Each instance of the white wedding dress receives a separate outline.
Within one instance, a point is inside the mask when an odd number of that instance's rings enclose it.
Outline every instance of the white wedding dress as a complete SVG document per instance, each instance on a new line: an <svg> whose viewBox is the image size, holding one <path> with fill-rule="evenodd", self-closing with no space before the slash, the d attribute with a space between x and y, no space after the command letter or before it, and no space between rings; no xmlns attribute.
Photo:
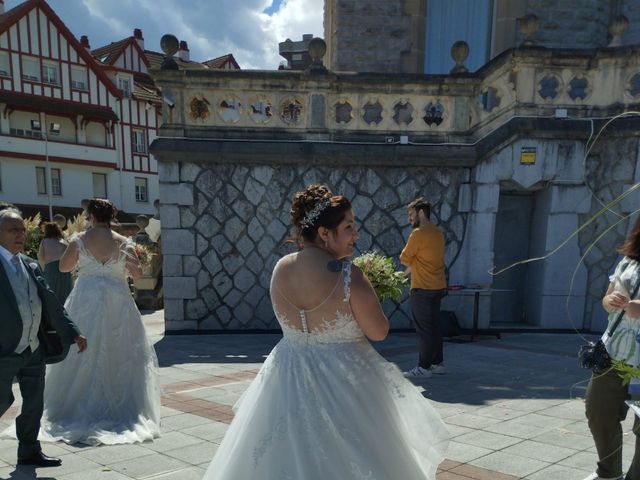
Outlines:
<svg viewBox="0 0 640 480"><path fill-rule="evenodd" d="M448 441L448 432L438 413L411 383L404 378L400 370L380 356L372 347L357 324L349 305L351 263L345 263L332 292L326 300L312 310L301 310L291 303L272 279L271 296L276 316L285 335L265 361L258 375L234 407L236 415L204 476L205 480L434 480L437 466L442 460Z"/></svg>
<svg viewBox="0 0 640 480"><path fill-rule="evenodd" d="M101 444L131 443L152 440L160 435L160 394L157 357L145 333L140 314L134 302L126 280L126 249L122 247L118 256L103 263L97 260L84 246L81 238L76 238L79 254L76 282L65 304L68 313L88 341L88 349L78 355L73 346L64 362L47 366L45 386L45 409L41 425L40 439L47 441L61 440L68 443Z"/></svg>

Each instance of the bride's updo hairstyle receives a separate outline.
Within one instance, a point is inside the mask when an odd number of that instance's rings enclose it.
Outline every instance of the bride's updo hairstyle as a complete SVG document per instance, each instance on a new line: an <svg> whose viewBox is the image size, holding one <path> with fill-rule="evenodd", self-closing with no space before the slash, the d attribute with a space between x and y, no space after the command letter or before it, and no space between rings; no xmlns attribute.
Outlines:
<svg viewBox="0 0 640 480"><path fill-rule="evenodd" d="M102 223L110 223L112 219L114 219L117 213L117 209L112 202L106 199L101 199L95 198L90 200L87 207L87 211L97 222Z"/></svg>
<svg viewBox="0 0 640 480"><path fill-rule="evenodd" d="M325 186L317 184L311 184L304 191L298 192L294 195L291 211L291 220L297 231L297 240L305 239L313 242L317 235L318 229L321 225L330 230L336 229L346 216L346 212L351 209L351 203L347 198L341 195L333 195L331 191Z"/></svg>

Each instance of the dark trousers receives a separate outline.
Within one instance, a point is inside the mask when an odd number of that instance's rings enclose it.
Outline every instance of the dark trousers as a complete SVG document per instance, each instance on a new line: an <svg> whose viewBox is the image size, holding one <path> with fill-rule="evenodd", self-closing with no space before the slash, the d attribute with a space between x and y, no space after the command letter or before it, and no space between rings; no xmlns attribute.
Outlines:
<svg viewBox="0 0 640 480"><path fill-rule="evenodd" d="M26 458L40 451L40 445L37 439L40 427L40 423L43 412L43 400L45 373L45 363L40 347L34 353L29 347L21 354L13 354L0 358L0 417L6 412L15 400L12 391L13 377L17 378L23 400L21 412L16 419L16 432L19 443L18 450L18 458Z"/></svg>
<svg viewBox="0 0 640 480"><path fill-rule="evenodd" d="M596 473L602 478L616 478L622 475L622 456L623 434L621 423L625 418L628 408L624 401L628 398L628 387L623 385L620 377L615 369L611 369L605 372L593 374L589 383L586 396L586 414L588 422L596 447L599 459ZM624 480L640 480L640 420L635 415L633 430L636 437L634 458Z"/></svg>
<svg viewBox="0 0 640 480"><path fill-rule="evenodd" d="M410 301L413 319L415 324L416 331L419 337L419 360L418 365L423 368L428 368L435 364L439 364L443 362L443 342L442 333L438 319L439 317L441 300L444 295L444 290L412 289L410 295Z"/></svg>

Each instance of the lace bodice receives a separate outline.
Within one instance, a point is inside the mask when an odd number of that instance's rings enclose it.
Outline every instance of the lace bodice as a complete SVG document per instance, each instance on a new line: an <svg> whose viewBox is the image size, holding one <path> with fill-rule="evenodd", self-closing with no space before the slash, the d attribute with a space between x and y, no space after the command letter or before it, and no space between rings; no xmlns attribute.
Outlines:
<svg viewBox="0 0 640 480"><path fill-rule="evenodd" d="M286 339L298 343L318 343L322 344L337 343L342 343L358 341L364 338L363 334L352 314L347 314L337 311L335 318L324 321L324 328L319 328L311 332L304 332L296 328L291 326L285 315L275 310L275 313Z"/></svg>
<svg viewBox="0 0 640 480"><path fill-rule="evenodd" d="M126 249L128 243L123 244L120 249L119 254L103 262L99 261L85 246L81 237L76 237L72 240L77 244L78 250L78 262L76 266L77 275L79 279L83 277L95 276L126 280L127 273L126 266L126 260L127 256Z"/></svg>
<svg viewBox="0 0 640 480"><path fill-rule="evenodd" d="M281 291L273 281L271 287L274 312L283 332L285 339L298 343L307 343L326 344L352 342L364 339L363 334L353 315L350 304L351 263L344 262L338 279L333 289L327 298L311 309L301 309L287 298L286 293Z"/></svg>

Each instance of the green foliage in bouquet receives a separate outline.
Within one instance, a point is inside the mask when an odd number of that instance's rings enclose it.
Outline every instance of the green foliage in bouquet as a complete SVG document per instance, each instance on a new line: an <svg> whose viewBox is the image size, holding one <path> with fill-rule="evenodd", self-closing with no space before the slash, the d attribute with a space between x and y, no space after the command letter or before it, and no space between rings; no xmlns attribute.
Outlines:
<svg viewBox="0 0 640 480"><path fill-rule="evenodd" d="M374 251L363 254L353 260L353 264L360 268L371 283L380 302L389 299L397 302L401 300L402 296L402 286L408 283L408 278L403 271L396 271L394 263L391 257L386 257Z"/></svg>
<svg viewBox="0 0 640 480"><path fill-rule="evenodd" d="M36 260L40 243L43 237L43 233L40 227L41 219L40 214L38 213L33 217L23 219L24 224L26 231L26 240L24 252L26 255Z"/></svg>
<svg viewBox="0 0 640 480"><path fill-rule="evenodd" d="M628 385L633 378L640 378L640 367L634 367L629 365L622 361L612 360L612 365L621 377L623 381L623 385Z"/></svg>

